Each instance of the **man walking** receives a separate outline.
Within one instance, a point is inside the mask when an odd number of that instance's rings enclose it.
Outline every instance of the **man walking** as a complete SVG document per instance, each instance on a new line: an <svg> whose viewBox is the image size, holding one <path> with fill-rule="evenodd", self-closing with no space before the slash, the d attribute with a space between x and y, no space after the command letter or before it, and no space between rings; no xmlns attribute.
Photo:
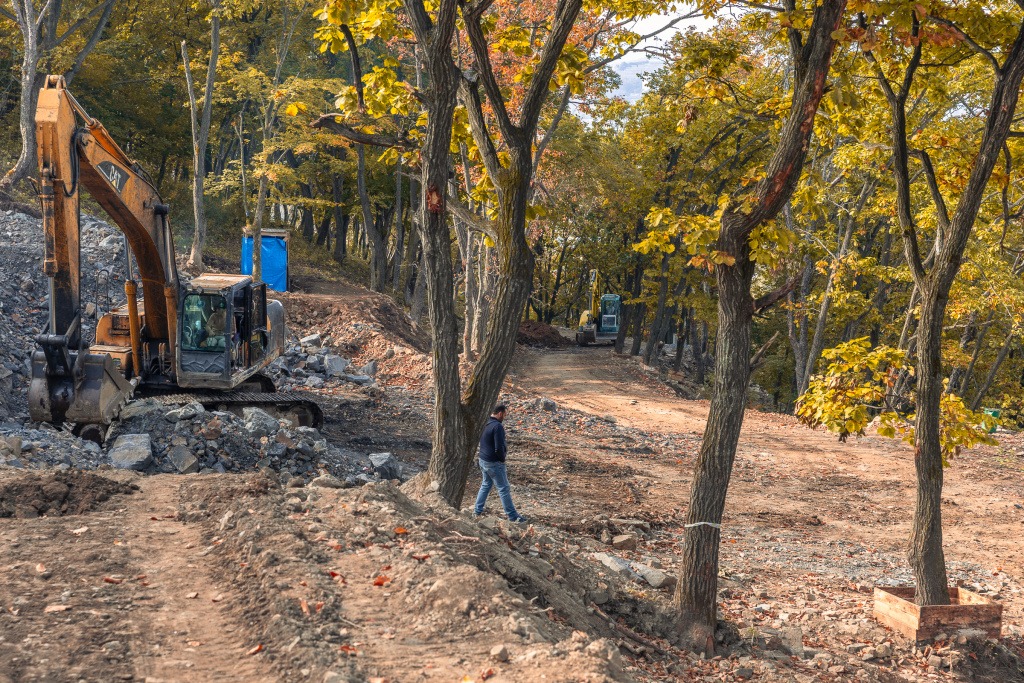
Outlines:
<svg viewBox="0 0 1024 683"><path fill-rule="evenodd" d="M492 412L490 419L484 429L480 439L479 458L482 480L475 506L475 515L481 515L492 487L496 487L505 513L510 521L518 523L526 523L526 519L516 511L511 495L505 464L507 448L503 423L507 410L505 404L498 404Z"/></svg>

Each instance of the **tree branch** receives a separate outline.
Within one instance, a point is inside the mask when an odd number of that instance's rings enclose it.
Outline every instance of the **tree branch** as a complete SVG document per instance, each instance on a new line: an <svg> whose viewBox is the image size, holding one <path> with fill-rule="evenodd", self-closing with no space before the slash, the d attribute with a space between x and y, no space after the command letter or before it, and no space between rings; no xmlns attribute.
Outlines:
<svg viewBox="0 0 1024 683"><path fill-rule="evenodd" d="M818 107L824 92L831 64L835 40L831 35L841 26L846 0L825 0L815 8L807 43L809 53L805 77L795 84L792 96L790 112L783 126L775 152L767 164L765 176L757 185L755 191L756 202L748 214L740 214L735 210L728 212L734 216L732 223L735 233L724 237L727 242L746 237L753 228L777 213L788 200L800 177L807 147L813 132L813 126ZM727 221L723 216L723 234Z"/></svg>
<svg viewBox="0 0 1024 683"><path fill-rule="evenodd" d="M487 43L481 25L481 14L492 5L490 0L479 0L475 3L462 6L462 12L470 45L473 52L477 67L476 71L487 98L494 112L500 133L507 143L516 139L518 132L510 117L491 62ZM471 75L464 78L472 82Z"/></svg>
<svg viewBox="0 0 1024 683"><path fill-rule="evenodd" d="M343 122L344 115L336 112L322 115L309 125L314 129L324 129L341 136L348 140L358 143L374 146L414 150L418 148L417 144L408 138L404 133L400 136L390 136L372 133L364 133Z"/></svg>
<svg viewBox="0 0 1024 683"><path fill-rule="evenodd" d="M467 225L470 229L488 236L493 240L497 241L497 233L492 222L474 213L461 205L457 199L449 195L446 205L449 212L458 220Z"/></svg>
<svg viewBox="0 0 1024 683"><path fill-rule="evenodd" d="M362 77L361 63L356 43L353 35L350 29L346 24L341 24L340 29L344 36L350 52L351 58L352 79L357 95L357 106L360 113L365 113L366 109L365 104Z"/></svg>
<svg viewBox="0 0 1024 683"><path fill-rule="evenodd" d="M984 48L973 39L962 29L952 21L940 18L933 15L928 15L928 18L938 23L949 27L957 32L968 46L978 54L986 58L989 62L997 74L1001 72L1001 68L995 56L988 50Z"/></svg>
<svg viewBox="0 0 1024 683"><path fill-rule="evenodd" d="M559 124L570 102L571 91L568 85L562 87L562 96L557 110L551 122L537 146L534 154L533 171L536 175L543 154Z"/></svg>
<svg viewBox="0 0 1024 683"><path fill-rule="evenodd" d="M115 1L116 0L107 0L104 6L104 10L93 31L89 39L76 58L74 64L64 75L66 85L70 85L75 76L81 68L85 60L95 47L99 40L109 20Z"/></svg>
<svg viewBox="0 0 1024 683"><path fill-rule="evenodd" d="M677 25L680 22L702 16L702 12L695 10L684 15L681 15L671 20L663 26L647 34L641 36L629 47L625 49L619 54L607 57L591 64L584 69L584 73L591 73L633 52L642 44L648 40L655 37Z"/></svg>
<svg viewBox="0 0 1024 683"><path fill-rule="evenodd" d="M760 313L774 305L794 291L802 277L802 273L793 277L783 285L775 290L753 301L754 314Z"/></svg>
<svg viewBox="0 0 1024 683"><path fill-rule="evenodd" d="M940 228L940 237L938 238L941 244L941 235L947 233L949 229L949 216L947 206L938 186L936 175L930 156L923 150L912 150L908 153L921 161L931 194L937 210L938 224Z"/></svg>
<svg viewBox="0 0 1024 683"><path fill-rule="evenodd" d="M541 55L520 110L519 127L529 131L535 130L543 104L549 92L548 87L556 65L582 6L584 0L559 0L556 7L554 20L541 52Z"/></svg>
<svg viewBox="0 0 1024 683"><path fill-rule="evenodd" d="M466 108L471 131L480 151L485 168L492 179L497 179L502 171L502 167L498 157L496 148L485 121L480 97L477 84L460 75L459 80L459 91L460 99Z"/></svg>
<svg viewBox="0 0 1024 683"><path fill-rule="evenodd" d="M83 25L102 9L109 17L110 1L106 0L96 6L85 15L72 24L63 34L56 39L53 46L58 47L61 45Z"/></svg>
<svg viewBox="0 0 1024 683"><path fill-rule="evenodd" d="M781 331L776 331L771 338L756 351L749 364L751 372L755 371L762 364L764 356L771 347L778 339L781 335Z"/></svg>
<svg viewBox="0 0 1024 683"><path fill-rule="evenodd" d="M14 15L4 8L0 7L0 17L6 18L15 23L19 23L17 19Z"/></svg>

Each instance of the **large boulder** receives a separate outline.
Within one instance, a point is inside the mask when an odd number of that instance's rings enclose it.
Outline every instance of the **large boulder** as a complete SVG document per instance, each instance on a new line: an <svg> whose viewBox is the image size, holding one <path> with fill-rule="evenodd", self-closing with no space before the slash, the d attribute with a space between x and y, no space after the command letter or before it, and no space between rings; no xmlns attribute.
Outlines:
<svg viewBox="0 0 1024 683"><path fill-rule="evenodd" d="M148 434L125 434L116 439L109 453L110 461L115 468L142 471L148 468L153 463L151 438Z"/></svg>

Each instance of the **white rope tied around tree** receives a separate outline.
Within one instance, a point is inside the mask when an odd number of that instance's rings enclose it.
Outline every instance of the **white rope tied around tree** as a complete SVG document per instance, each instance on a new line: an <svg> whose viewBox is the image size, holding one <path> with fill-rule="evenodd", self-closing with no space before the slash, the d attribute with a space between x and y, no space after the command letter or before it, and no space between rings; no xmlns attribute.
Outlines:
<svg viewBox="0 0 1024 683"><path fill-rule="evenodd" d="M717 523L714 523L703 521L690 524L685 524L683 528L689 528L696 527L704 525L717 529L721 529L721 524Z"/></svg>

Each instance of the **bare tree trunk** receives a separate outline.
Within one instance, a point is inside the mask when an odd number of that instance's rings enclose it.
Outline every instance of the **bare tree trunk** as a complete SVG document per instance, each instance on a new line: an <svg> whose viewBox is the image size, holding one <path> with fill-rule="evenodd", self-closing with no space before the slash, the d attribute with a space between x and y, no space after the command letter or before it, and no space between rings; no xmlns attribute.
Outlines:
<svg viewBox="0 0 1024 683"><path fill-rule="evenodd" d="M971 404L971 409L975 411L979 410L983 399L991 387L1000 368L1012 347L1012 342L1017 335L1011 323L1011 328L1002 345L995 361L991 367L987 376L980 388L978 390Z"/></svg>
<svg viewBox="0 0 1024 683"><path fill-rule="evenodd" d="M667 251L662 254L657 305L654 319L648 332L648 336L643 358L643 364L650 366L657 362L657 349L661 340L662 326L664 320L669 287L668 280L668 272L670 255Z"/></svg>
<svg viewBox="0 0 1024 683"><path fill-rule="evenodd" d="M855 209L847 218L845 233L842 237L840 245L834 261L830 266L816 324L799 389L799 394L806 392L811 376L814 372L825 344L825 330L832 301L832 292L835 285L835 279L838 268L848 252L852 237L856 219L870 195L874 192L875 184L870 180L864 184Z"/></svg>
<svg viewBox="0 0 1024 683"><path fill-rule="evenodd" d="M46 0L41 7L37 7L38 0L11 0L15 19L21 33L22 45L19 122L22 146L17 162L0 181L0 196L10 194L22 180L35 172L37 165L37 146L35 126L35 112L38 100L38 94L46 76L38 72L40 61L53 50L61 46L88 18L99 14L91 36L76 57L72 66L64 76L69 84L98 42L107 23L116 0L105 0L88 11L74 27L63 35L57 35L57 25L64 7L62 2Z"/></svg>
<svg viewBox="0 0 1024 683"><path fill-rule="evenodd" d="M342 204L343 198L343 188L344 178L339 173L332 176L332 199L334 203L333 210L334 223L336 228L334 258L339 263L343 261L346 254L347 246L347 238L348 218L344 212L344 208Z"/></svg>
<svg viewBox="0 0 1024 683"><path fill-rule="evenodd" d="M185 40L181 42L181 46L189 98L193 148L193 189L192 193L195 227L193 240L188 265L192 268L199 270L203 269L203 255L207 233L204 203L204 186L206 171L206 154L211 123L213 96L219 51L220 35L219 0L212 3L211 22L211 47L201 115L198 111L196 94Z"/></svg>
<svg viewBox="0 0 1024 683"><path fill-rule="evenodd" d="M635 305L635 310L632 322L632 341L629 356L639 356L643 340L643 331L646 314L646 303L641 302Z"/></svg>
<svg viewBox="0 0 1024 683"><path fill-rule="evenodd" d="M841 24L846 0L826 0L816 6L805 44L794 30L790 35L796 76L790 109L774 153L756 187L752 208L727 210L722 217L717 249L735 258L734 265L717 265L718 301L718 332L716 342L715 375L708 421L697 462L687 513L681 571L675 594L682 639L689 648L713 653L715 640L718 563L721 520L745 408L750 371L751 325L756 303L749 292L755 267L750 258L749 234L755 227L775 217L786 205L799 179L817 110L830 71L834 41L832 36Z"/></svg>
<svg viewBox="0 0 1024 683"><path fill-rule="evenodd" d="M392 288L395 292L399 291L401 276L401 268L403 260L405 236L405 224L403 210L403 199L402 178L403 158L400 153L396 162L395 179L395 242L392 263Z"/></svg>

